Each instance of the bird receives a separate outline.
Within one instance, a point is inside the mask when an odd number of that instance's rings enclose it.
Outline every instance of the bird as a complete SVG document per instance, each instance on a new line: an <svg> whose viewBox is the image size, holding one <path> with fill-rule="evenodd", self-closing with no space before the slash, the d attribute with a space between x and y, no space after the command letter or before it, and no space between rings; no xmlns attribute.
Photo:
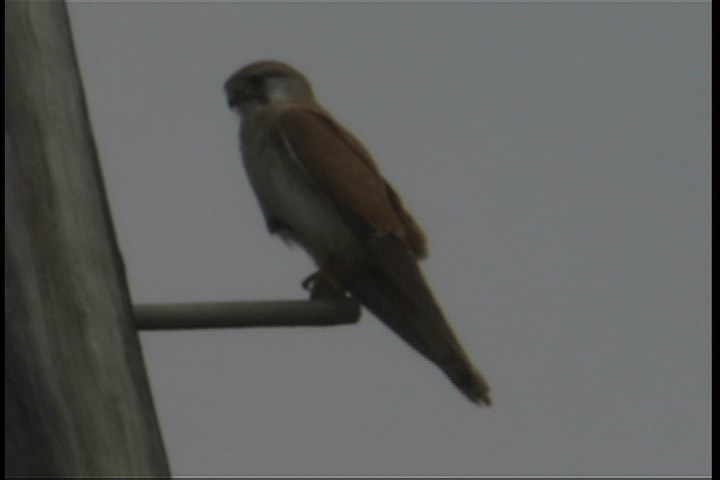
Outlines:
<svg viewBox="0 0 720 480"><path fill-rule="evenodd" d="M428 254L426 237L419 225L407 210L393 187L385 180L368 150L316 100L311 84L302 73L286 63L274 60L261 60L244 66L231 75L224 85L228 105L240 118L240 149L243 164L270 233L303 248L318 266L318 271L307 279L302 285L331 285L339 291L347 292L417 351L440 368L450 380L469 400L478 405L491 405L488 382L470 361L438 304L418 264Z"/></svg>

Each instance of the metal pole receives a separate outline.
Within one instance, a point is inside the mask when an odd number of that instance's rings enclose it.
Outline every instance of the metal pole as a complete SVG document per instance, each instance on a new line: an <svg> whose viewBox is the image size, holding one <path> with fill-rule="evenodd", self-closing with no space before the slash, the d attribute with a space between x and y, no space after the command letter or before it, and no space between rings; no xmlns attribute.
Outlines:
<svg viewBox="0 0 720 480"><path fill-rule="evenodd" d="M350 299L340 299L336 300L280 301L162 304L136 305L134 309L137 328L144 330L177 329L234 328L241 327L296 326L315 326L349 324L355 323L359 320L360 310L358 303Z"/></svg>

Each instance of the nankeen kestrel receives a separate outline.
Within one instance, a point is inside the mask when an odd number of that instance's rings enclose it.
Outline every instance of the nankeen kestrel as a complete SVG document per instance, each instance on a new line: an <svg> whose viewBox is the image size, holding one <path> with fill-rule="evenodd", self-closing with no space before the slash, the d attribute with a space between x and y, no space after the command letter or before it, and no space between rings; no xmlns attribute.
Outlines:
<svg viewBox="0 0 720 480"><path fill-rule="evenodd" d="M397 193L383 178L368 152L358 140L317 103L309 83L303 75L289 65L275 61L263 61L244 66L225 83L229 106L236 109L241 117L240 143L243 162L270 231L302 246L311 256L320 269L320 276L330 277L334 284L347 291L420 353L439 366L467 398L479 404L490 405L489 386L482 376L472 365L435 300L416 262L427 255L426 239L418 224L405 209Z"/></svg>

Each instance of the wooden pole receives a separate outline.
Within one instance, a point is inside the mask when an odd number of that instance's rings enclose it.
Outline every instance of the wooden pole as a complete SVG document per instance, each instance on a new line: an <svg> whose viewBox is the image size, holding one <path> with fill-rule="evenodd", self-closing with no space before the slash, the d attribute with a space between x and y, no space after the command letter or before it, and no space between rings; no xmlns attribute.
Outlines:
<svg viewBox="0 0 720 480"><path fill-rule="evenodd" d="M5 1L5 302L5 475L38 477L99 476L170 476L147 380L121 258L115 240L88 118L64 2Z"/></svg>

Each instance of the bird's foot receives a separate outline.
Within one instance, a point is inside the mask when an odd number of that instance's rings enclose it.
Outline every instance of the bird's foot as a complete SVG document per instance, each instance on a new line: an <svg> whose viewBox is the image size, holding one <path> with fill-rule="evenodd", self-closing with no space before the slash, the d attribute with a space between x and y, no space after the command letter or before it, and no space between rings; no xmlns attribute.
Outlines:
<svg viewBox="0 0 720 480"><path fill-rule="evenodd" d="M310 298L315 299L322 298L345 297L345 290L339 282L326 267L321 269L305 278L301 284L304 289L310 291Z"/></svg>

